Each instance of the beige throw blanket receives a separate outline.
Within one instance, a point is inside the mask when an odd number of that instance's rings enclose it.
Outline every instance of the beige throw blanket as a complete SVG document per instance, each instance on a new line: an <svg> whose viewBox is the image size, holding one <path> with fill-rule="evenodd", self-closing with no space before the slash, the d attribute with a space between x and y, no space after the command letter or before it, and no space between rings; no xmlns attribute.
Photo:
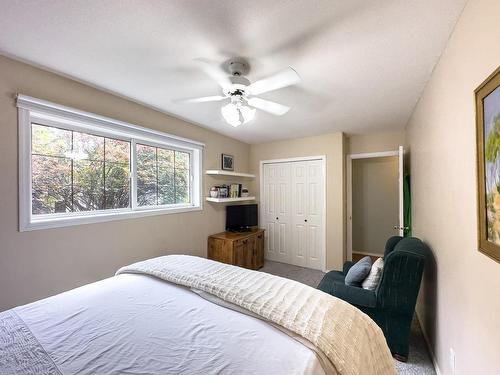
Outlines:
<svg viewBox="0 0 500 375"><path fill-rule="evenodd" d="M197 257L181 255L171 255L139 262L122 268L116 273L135 273L151 275L176 284L198 289L216 296L221 299L241 307L269 321L279 325L303 337L318 347L331 361L340 375L396 375L393 360L381 330L369 317L346 302L301 283L261 272L249 270Z"/></svg>

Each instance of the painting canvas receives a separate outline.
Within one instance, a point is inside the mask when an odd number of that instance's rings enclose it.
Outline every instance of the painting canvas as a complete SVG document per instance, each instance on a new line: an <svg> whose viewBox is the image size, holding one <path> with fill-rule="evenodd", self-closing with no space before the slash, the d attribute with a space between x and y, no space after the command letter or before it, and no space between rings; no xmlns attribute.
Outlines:
<svg viewBox="0 0 500 375"><path fill-rule="evenodd" d="M477 133L478 153L478 237L480 250L500 262L500 71L497 71L487 79L476 91Z"/></svg>
<svg viewBox="0 0 500 375"><path fill-rule="evenodd" d="M487 216L487 240L500 246L500 150L500 87L498 87L483 100L484 126L485 180Z"/></svg>

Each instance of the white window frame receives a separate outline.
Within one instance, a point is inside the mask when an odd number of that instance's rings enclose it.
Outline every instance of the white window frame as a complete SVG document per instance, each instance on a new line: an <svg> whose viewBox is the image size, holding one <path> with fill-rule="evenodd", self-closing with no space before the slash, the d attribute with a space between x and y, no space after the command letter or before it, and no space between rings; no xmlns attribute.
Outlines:
<svg viewBox="0 0 500 375"><path fill-rule="evenodd" d="M157 215L199 211L203 209L202 190L202 164L204 144L199 142L98 115L94 114L24 95L17 94L19 144L19 231L25 231L61 227ZM131 145L130 162L131 173L130 188L130 204L128 208L113 209L79 212L39 215L32 215L31 131L32 123L89 133L112 138L129 141ZM137 206L136 143L186 152L190 154L190 198L191 203L153 206Z"/></svg>

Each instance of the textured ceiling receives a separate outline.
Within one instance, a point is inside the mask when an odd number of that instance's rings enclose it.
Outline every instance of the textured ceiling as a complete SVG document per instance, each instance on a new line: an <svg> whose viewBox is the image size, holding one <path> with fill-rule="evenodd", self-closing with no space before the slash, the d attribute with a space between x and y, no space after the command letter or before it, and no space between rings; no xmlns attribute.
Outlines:
<svg viewBox="0 0 500 375"><path fill-rule="evenodd" d="M233 1L209 0L132 1L122 0L93 1L68 0L0 1L0 53L24 60L119 94L213 130L250 143L340 131L358 133L396 129L404 127L444 47L466 0L381 0L377 1L355 0L296 1L274 0ZM252 63L248 78L253 81L290 65L303 77L300 85L261 95L265 98L293 107L286 115L278 118L259 111L252 122L236 128L226 125L220 114L220 103L174 104L171 99L221 94L219 86L198 69L193 60L200 57L222 62L233 56L245 57Z"/></svg>

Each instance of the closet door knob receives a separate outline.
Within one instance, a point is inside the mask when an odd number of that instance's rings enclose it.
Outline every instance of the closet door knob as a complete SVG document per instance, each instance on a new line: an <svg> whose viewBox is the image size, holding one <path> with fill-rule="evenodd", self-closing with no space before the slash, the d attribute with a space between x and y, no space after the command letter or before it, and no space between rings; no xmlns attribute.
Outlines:
<svg viewBox="0 0 500 375"><path fill-rule="evenodd" d="M276 216L276 220L279 220L278 216L277 218Z"/></svg>
<svg viewBox="0 0 500 375"><path fill-rule="evenodd" d="M307 219L305 219L304 222L307 222Z"/></svg>

